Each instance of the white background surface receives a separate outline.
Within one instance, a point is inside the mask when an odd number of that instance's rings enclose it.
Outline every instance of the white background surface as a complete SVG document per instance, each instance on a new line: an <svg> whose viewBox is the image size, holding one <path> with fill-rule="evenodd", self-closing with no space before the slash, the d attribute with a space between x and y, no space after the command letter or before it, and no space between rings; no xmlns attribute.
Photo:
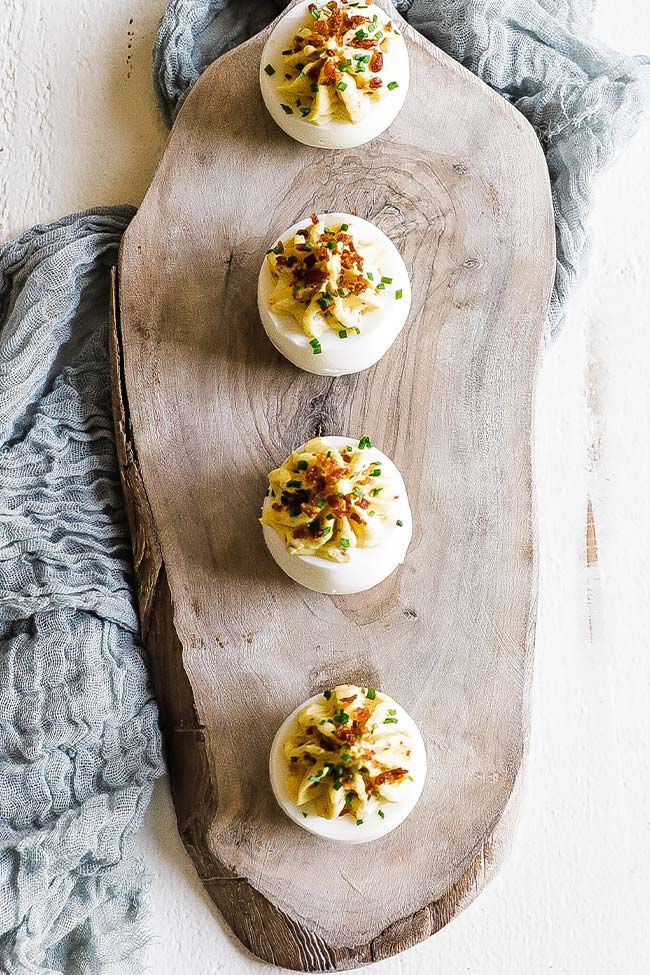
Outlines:
<svg viewBox="0 0 650 975"><path fill-rule="evenodd" d="M646 629L650 575L650 522L647 500L650 477L650 408L648 403L650 346L650 123L598 183L593 219L594 248L591 269L575 297L562 337L545 356L538 384L534 446L540 565L539 610L527 780L519 828L507 864L477 901L435 937L399 957L366 969L374 975L441 973L451 975L645 975L650 969L650 931L646 877L650 866L650 643ZM141 201L167 132L156 116L150 84L150 49L165 0L0 0L0 240L76 209L102 204ZM179 840L166 783L159 786L138 843L153 875L152 970L158 975L268 975L273 970L242 952L214 911ZM650 52L650 6L646 0L600 0L595 32L610 44L632 53ZM592 498L598 541L598 568L584 566L587 499Z"/></svg>

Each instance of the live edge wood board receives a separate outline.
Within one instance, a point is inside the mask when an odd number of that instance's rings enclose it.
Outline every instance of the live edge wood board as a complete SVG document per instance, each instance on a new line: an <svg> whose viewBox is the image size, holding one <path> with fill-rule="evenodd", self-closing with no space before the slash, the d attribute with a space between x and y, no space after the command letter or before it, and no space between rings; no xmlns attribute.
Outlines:
<svg viewBox="0 0 650 975"><path fill-rule="evenodd" d="M329 151L306 148L281 133L264 110L256 77L266 31L224 56L204 73L185 102L148 193L122 244L113 339L113 387L121 466L132 531L142 623L162 720L180 833L213 900L241 941L259 957L287 968L320 971L352 968L402 950L441 928L479 890L506 846L525 746L536 593L534 528L531 500L531 406L538 353L554 270L553 218L546 165L533 131L514 109L407 26L383 0L410 47L411 85L404 110L384 136L355 150ZM408 325L387 355L368 372L333 380L302 373L278 355L264 336L256 308L256 279L266 249L280 232L312 211L353 211L377 224L398 245L411 275L414 299ZM429 772L422 800L403 826L374 845L336 847L299 829L278 810L270 790L266 763L273 734L289 710L318 690L346 680L383 688L409 709L426 738ZM329 597L309 592L285 578L267 553L257 521L269 471L301 442L316 434L368 435L402 469L414 514L414 534L405 565L377 588L357 596Z"/></svg>

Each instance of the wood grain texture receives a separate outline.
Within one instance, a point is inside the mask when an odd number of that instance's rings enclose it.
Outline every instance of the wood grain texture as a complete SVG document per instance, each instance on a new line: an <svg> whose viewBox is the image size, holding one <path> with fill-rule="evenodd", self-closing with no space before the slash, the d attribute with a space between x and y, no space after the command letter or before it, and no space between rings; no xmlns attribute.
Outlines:
<svg viewBox="0 0 650 975"><path fill-rule="evenodd" d="M530 463L531 402L538 350L554 269L553 221L545 163L533 132L514 110L401 22L409 46L412 85L404 110L385 136L360 149L330 152L297 146L266 116L256 82L264 33L224 57L203 74L181 111L149 192L124 241L120 265L119 323L113 343L116 419L138 569L143 625L166 734L179 830L214 901L245 945L268 962L316 972L353 967L397 952L439 929L473 896L496 863L491 844L502 829L524 753L536 586ZM279 812L270 793L266 765L272 735L286 713L318 689L347 679L380 686L405 704L421 727L428 749L429 773L422 800L403 827L370 847L339 850L295 827ZM267 343L257 316L254 287L265 249L277 234L312 210L350 210L378 224L395 241L409 268L415 297L408 325L386 357L367 373L334 379L300 373ZM366 595L331 598L303 590L281 574L266 552L257 522L268 470L316 432L367 435L395 460L405 478L414 515L414 536L404 568Z"/></svg>

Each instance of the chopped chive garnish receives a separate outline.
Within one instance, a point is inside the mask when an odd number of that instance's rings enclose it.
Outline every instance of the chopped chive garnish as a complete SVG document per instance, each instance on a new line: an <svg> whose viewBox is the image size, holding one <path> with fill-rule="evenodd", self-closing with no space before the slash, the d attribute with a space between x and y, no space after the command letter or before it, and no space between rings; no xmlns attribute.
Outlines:
<svg viewBox="0 0 650 975"><path fill-rule="evenodd" d="M333 788L338 791L342 788L342 783L340 780L336 780L333 784Z"/></svg>
<svg viewBox="0 0 650 975"><path fill-rule="evenodd" d="M292 80L292 75L289 73L285 73L284 77L288 80Z"/></svg>
<svg viewBox="0 0 650 975"><path fill-rule="evenodd" d="M338 337L341 339L345 339L349 336L346 330L341 330L339 331L338 332Z"/></svg>
<svg viewBox="0 0 650 975"><path fill-rule="evenodd" d="M385 817L383 810L379 809L378 812L378 816L382 819L386 818Z"/></svg>
<svg viewBox="0 0 650 975"><path fill-rule="evenodd" d="M351 452L353 449L354 448L350 445L347 445L345 449L346 452Z"/></svg>
<svg viewBox="0 0 650 975"><path fill-rule="evenodd" d="M308 814L307 813L303 811L302 814L304 818L307 818Z"/></svg>
<svg viewBox="0 0 650 975"><path fill-rule="evenodd" d="M310 86L310 91L314 93L318 92L320 86L316 83L311 83Z"/></svg>
<svg viewBox="0 0 650 975"><path fill-rule="evenodd" d="M398 519L395 524L399 527L403 527L403 523L402 520Z"/></svg>
<svg viewBox="0 0 650 975"><path fill-rule="evenodd" d="M388 714L392 716L392 715L396 715L397 712L396 709L388 709Z"/></svg>
<svg viewBox="0 0 650 975"><path fill-rule="evenodd" d="M327 701L330 699L332 695L332 691L330 689L326 689L323 693L323 695Z"/></svg>
<svg viewBox="0 0 650 975"><path fill-rule="evenodd" d="M325 526L322 531L321 535L323 537L329 534L331 530L331 526Z"/></svg>
<svg viewBox="0 0 650 975"><path fill-rule="evenodd" d="M397 88L398 86L398 82L394 81L388 83L387 87L389 90L393 90Z"/></svg>
<svg viewBox="0 0 650 975"><path fill-rule="evenodd" d="M325 227L323 232L329 234L334 234L334 230L330 228L326 227Z"/></svg>
<svg viewBox="0 0 650 975"><path fill-rule="evenodd" d="M345 549L349 548L350 543L348 539L344 538L342 538L340 543L341 547Z"/></svg>
<svg viewBox="0 0 650 975"><path fill-rule="evenodd" d="M381 283L386 284L391 284L393 280L391 277L382 276L381 279Z"/></svg>
<svg viewBox="0 0 650 975"><path fill-rule="evenodd" d="M337 242L336 240L332 240L327 242L327 245L328 249L333 250L337 248Z"/></svg>
<svg viewBox="0 0 650 975"><path fill-rule="evenodd" d="M376 698L376 691L373 687L368 687L367 691L366 696L368 699L373 700Z"/></svg>
<svg viewBox="0 0 650 975"><path fill-rule="evenodd" d="M287 115L292 114L293 114L293 109L289 106L285 104L281 103L281 107Z"/></svg>
<svg viewBox="0 0 650 975"><path fill-rule="evenodd" d="M395 293L395 299L400 300L403 296L403 291L402 289L398 289Z"/></svg>
<svg viewBox="0 0 650 975"><path fill-rule="evenodd" d="M271 64L270 63L265 66L264 70L266 74L270 76L274 74L275 74L275 70Z"/></svg>
<svg viewBox="0 0 650 975"><path fill-rule="evenodd" d="M331 456L331 450L328 450L327 455L326 453L326 458L330 458Z"/></svg>
<svg viewBox="0 0 650 975"><path fill-rule="evenodd" d="M368 280L373 281L374 281L374 274L373 276L372 272L368 272L367 276Z"/></svg>
<svg viewBox="0 0 650 975"><path fill-rule="evenodd" d="M299 480L292 479L287 481L287 486L290 487L302 487L302 482Z"/></svg>
<svg viewBox="0 0 650 975"><path fill-rule="evenodd" d="M331 513L326 516L326 520L330 521L333 520L334 520L335 516Z"/></svg>
<svg viewBox="0 0 650 975"><path fill-rule="evenodd" d="M363 449L372 447L372 444L368 436L363 436L359 441L359 449Z"/></svg>
<svg viewBox="0 0 650 975"><path fill-rule="evenodd" d="M305 242L304 246L303 244L305 250L310 251L312 250L313 245L309 242Z"/></svg>
<svg viewBox="0 0 650 975"><path fill-rule="evenodd" d="M384 718L383 724L389 723L398 723L398 719L394 717L389 717L385 719Z"/></svg>
<svg viewBox="0 0 650 975"><path fill-rule="evenodd" d="M320 509L321 509L325 506L326 502L326 501L323 497L316 502L316 507Z"/></svg>
<svg viewBox="0 0 650 975"><path fill-rule="evenodd" d="M376 468L371 472L371 476L376 477L381 475L381 470L378 468Z"/></svg>
<svg viewBox="0 0 650 975"><path fill-rule="evenodd" d="M283 56L287 56L292 54L293 53L292 49L286 49L281 52Z"/></svg>
<svg viewBox="0 0 650 975"><path fill-rule="evenodd" d="M314 338L309 341L310 346L315 347L319 345L320 344L318 338Z"/></svg>
<svg viewBox="0 0 650 975"><path fill-rule="evenodd" d="M311 8L309 11L313 19L316 20L320 19L320 12L315 8Z"/></svg>
<svg viewBox="0 0 650 975"><path fill-rule="evenodd" d="M350 226L346 223L342 223L344 224L341 224L341 231L346 232L348 231L349 227Z"/></svg>
<svg viewBox="0 0 650 975"><path fill-rule="evenodd" d="M353 496L359 497L363 494L362 493L361 489L357 486L356 485L352 492Z"/></svg>
<svg viewBox="0 0 650 975"><path fill-rule="evenodd" d="M327 723L327 719L322 719L319 721L319 725L323 725L323 724Z"/></svg>
<svg viewBox="0 0 650 975"><path fill-rule="evenodd" d="M357 31L356 30L355 36L360 39L365 39L368 35L362 28Z"/></svg>
<svg viewBox="0 0 650 975"><path fill-rule="evenodd" d="M379 283L377 286L377 290L384 290L385 288L385 284L383 283Z"/></svg>
<svg viewBox="0 0 650 975"><path fill-rule="evenodd" d="M364 822L362 819L357 819L356 821L356 825L358 826L363 825L363 821Z"/></svg>
<svg viewBox="0 0 650 975"><path fill-rule="evenodd" d="M360 328L356 327L355 328L354 330L356 334L361 334L361 332Z"/></svg>
<svg viewBox="0 0 650 975"><path fill-rule="evenodd" d="M290 758L291 763L296 763L298 760L297 756L291 756L291 760Z"/></svg>
<svg viewBox="0 0 650 975"><path fill-rule="evenodd" d="M300 113L303 118L307 116L310 112L310 108L304 106L300 108Z"/></svg>
<svg viewBox="0 0 650 975"><path fill-rule="evenodd" d="M339 288L338 291L338 295L341 297L345 297L349 295L349 290L345 288Z"/></svg>
<svg viewBox="0 0 650 975"><path fill-rule="evenodd" d="M378 496L382 490L382 489L383 488L379 487L371 490L370 494L374 497Z"/></svg>
<svg viewBox="0 0 650 975"><path fill-rule="evenodd" d="M347 83L342 81L337 84L337 89L341 91L345 91L347 87Z"/></svg>
<svg viewBox="0 0 650 975"><path fill-rule="evenodd" d="M341 756L341 760L345 762L350 761L351 759L351 755L349 754L342 754Z"/></svg>
<svg viewBox="0 0 650 975"><path fill-rule="evenodd" d="M298 460L297 466L298 470L307 470L309 465L308 466L308 462L304 460L300 460L299 462Z"/></svg>

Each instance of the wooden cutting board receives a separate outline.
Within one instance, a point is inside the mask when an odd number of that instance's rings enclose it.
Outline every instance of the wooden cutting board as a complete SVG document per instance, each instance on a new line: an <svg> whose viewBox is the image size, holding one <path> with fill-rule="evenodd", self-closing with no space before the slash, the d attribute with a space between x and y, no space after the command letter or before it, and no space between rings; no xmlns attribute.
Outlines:
<svg viewBox="0 0 650 975"><path fill-rule="evenodd" d="M510 828L525 745L536 597L534 524L531 502L531 407L538 351L554 272L554 230L547 169L534 132L512 107L403 23L387 0L379 0L408 40L412 84L402 113L384 136L355 150L327 151L302 147L283 134L266 114L258 88L258 65L267 30L223 57L204 73L183 105L150 189L122 244L113 346L113 384L121 466L131 523L143 629L165 736L179 831L212 898L242 942L259 957L287 968L321 971L350 968L394 954L438 930L472 899L498 862ZM414 299L408 325L387 355L369 372L335 379L302 373L279 356L264 336L256 308L256 279L268 242L312 211L353 211L377 224L398 245L411 275ZM278 810L270 790L266 763L273 734L287 713L313 693L343 681L378 686L404 704L419 724L427 746L429 772L422 800L405 825L375 844L339 848L300 830ZM298 444L319 433L369 437L397 463L405 478L414 515L414 535L405 565L378 588L356 596L330 597L306 591L283 576L265 549L257 521L269 471Z"/></svg>

